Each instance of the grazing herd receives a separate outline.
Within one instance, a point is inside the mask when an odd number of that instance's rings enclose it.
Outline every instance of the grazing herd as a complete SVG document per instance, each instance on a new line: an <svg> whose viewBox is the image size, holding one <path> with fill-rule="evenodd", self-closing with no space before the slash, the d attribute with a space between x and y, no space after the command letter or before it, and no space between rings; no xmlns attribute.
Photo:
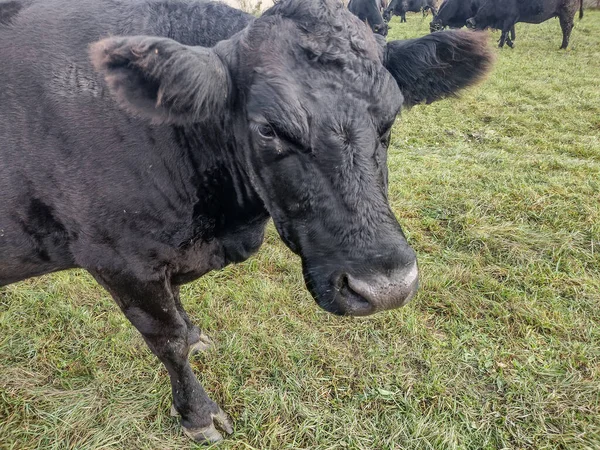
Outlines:
<svg viewBox="0 0 600 450"><path fill-rule="evenodd" d="M392 0L387 8L383 11L383 16L387 23L391 20L392 14L400 17L402 22L406 22L406 12L422 12L424 18L428 11L431 11L434 18L437 13L438 0Z"/></svg>
<svg viewBox="0 0 600 450"><path fill-rule="evenodd" d="M379 0L350 0L349 9L363 21L367 23L374 32L386 36L389 28L388 24L394 14L399 16L401 23L406 21L406 12L422 12L424 17L429 10L432 14L433 19L430 24L431 33L448 28L461 28L465 26L473 29L482 30L489 28L501 30L501 36L498 46L502 48L506 43L510 48L514 47L515 35L515 24L521 22L538 24L555 17L559 19L563 35L561 49L567 48L574 23L575 14L579 9L579 18L583 18L583 0L444 0L438 10L438 0L392 0L387 8L381 6Z"/></svg>

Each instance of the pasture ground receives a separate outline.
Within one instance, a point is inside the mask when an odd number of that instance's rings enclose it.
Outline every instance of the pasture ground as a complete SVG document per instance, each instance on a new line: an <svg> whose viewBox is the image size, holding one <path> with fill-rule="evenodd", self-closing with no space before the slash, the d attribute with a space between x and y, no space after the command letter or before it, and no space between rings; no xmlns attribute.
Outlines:
<svg viewBox="0 0 600 450"><path fill-rule="evenodd" d="M210 395L234 418L236 432L218 449L600 449L600 12L588 11L583 21L577 21L569 51L559 51L560 33L556 19L538 26L518 24L516 49L498 50L497 66L486 82L459 98L406 111L395 127L389 158L391 203L420 259L422 286L419 296L405 309L361 320L333 317L318 309L303 287L299 260L284 247L271 226L262 250L247 262L204 277L183 290L184 303L195 320L216 341L215 349L193 358L193 366ZM166 372L104 291L83 271L71 271L31 280L0 289L0 449L154 449L197 448L184 437L176 420L169 416L170 392ZM402 26L394 17L390 38L407 38L427 34L429 20L413 13Z"/></svg>

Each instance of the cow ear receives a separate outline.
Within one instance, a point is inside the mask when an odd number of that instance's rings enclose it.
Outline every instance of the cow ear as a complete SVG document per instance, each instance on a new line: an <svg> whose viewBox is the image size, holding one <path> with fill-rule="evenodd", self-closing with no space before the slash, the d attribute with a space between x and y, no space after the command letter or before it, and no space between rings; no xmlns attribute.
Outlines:
<svg viewBox="0 0 600 450"><path fill-rule="evenodd" d="M92 44L90 48L91 61L96 70L103 74L110 89L122 106L137 115L151 120L156 123L175 123L180 124L200 122L210 117L219 117L224 110L232 88L228 69L214 51L207 48L186 46L169 39L142 36L108 38Z"/></svg>
<svg viewBox="0 0 600 450"><path fill-rule="evenodd" d="M395 79L404 97L404 105L409 107L424 102L429 103L446 97L455 95L460 90L481 80L490 69L494 58L487 43L487 34L463 31L443 31L433 33L418 39L388 42L384 51L383 64Z"/></svg>

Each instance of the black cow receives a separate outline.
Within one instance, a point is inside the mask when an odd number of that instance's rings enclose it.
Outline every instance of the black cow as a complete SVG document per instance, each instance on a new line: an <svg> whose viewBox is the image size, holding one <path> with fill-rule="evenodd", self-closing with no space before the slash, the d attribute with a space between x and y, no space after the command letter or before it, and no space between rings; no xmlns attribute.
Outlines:
<svg viewBox="0 0 600 450"><path fill-rule="evenodd" d="M503 47L510 29L514 29L514 25L519 22L532 23L536 24L541 23L554 17L558 17L563 35L561 49L567 48L574 23L574 16L579 8L579 18L583 18L583 0L487 0L472 17L467 20L467 27L475 29L495 28L503 31L498 46ZM509 39L508 45L513 48L513 44Z"/></svg>
<svg viewBox="0 0 600 450"><path fill-rule="evenodd" d="M191 321L180 302L180 286L224 265L245 260L261 246L266 222L271 216L284 243L301 258L306 285L320 307L335 314L364 315L402 306L414 296L418 282L416 258L390 208L387 197L387 149L392 125L401 108L446 97L482 78L492 61L484 33L438 32L419 39L385 43L336 0L281 0L257 19L221 3L165 0L41 0L14 13L0 33L0 286L42 274L77 267L86 269L110 294L167 369L172 383L173 411L180 415L185 433L199 441L216 441L222 438L215 425L230 433L232 429L226 415L207 395L188 364L188 352L206 347L207 339Z"/></svg>
<svg viewBox="0 0 600 450"><path fill-rule="evenodd" d="M362 21L371 27L372 31L385 37L388 32L388 24L383 20L380 7L383 3L379 0L351 0L348 4L348 9Z"/></svg>
<svg viewBox="0 0 600 450"><path fill-rule="evenodd" d="M389 6L384 10L383 17L386 22L390 21L392 16L397 14L401 19L401 23L406 21L406 12L422 12L424 18L428 10L431 11L434 18L437 13L437 0L392 0Z"/></svg>
<svg viewBox="0 0 600 450"><path fill-rule="evenodd" d="M441 5L436 15L430 24L430 32L439 31L447 27L454 28L461 28L467 25L467 20L474 16L486 0L445 0ZM515 38L515 30L514 25L510 28L511 35L507 41L508 45L513 46L512 42Z"/></svg>

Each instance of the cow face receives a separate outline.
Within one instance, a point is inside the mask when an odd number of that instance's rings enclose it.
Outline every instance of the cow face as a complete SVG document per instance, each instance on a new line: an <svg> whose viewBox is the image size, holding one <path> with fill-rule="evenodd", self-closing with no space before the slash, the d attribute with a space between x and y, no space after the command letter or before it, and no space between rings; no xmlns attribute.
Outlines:
<svg viewBox="0 0 600 450"><path fill-rule="evenodd" d="M430 24L430 31L432 32L439 31L448 26L455 28L459 28L465 25L465 21L475 13L479 7L480 1L478 0L445 0L442 3L436 16L435 16Z"/></svg>
<svg viewBox="0 0 600 450"><path fill-rule="evenodd" d="M349 31L333 44L331 28L302 30L297 23L278 14L268 14L255 22L241 39L237 53L238 71L233 78L246 81L240 89L246 113L250 146L247 165L257 190L264 201L282 238L290 248L301 256L307 286L322 307L336 313L363 314L402 305L410 299L417 287L416 255L408 245L387 201L387 148L391 127L401 107L403 98L397 83L381 63L380 49L369 30L348 14L343 16L363 40L353 42ZM319 31L330 35L317 38Z"/></svg>
<svg viewBox="0 0 600 450"><path fill-rule="evenodd" d="M444 26L443 21L439 14L438 15L434 17L432 21L430 23L430 32L434 32L443 30Z"/></svg>
<svg viewBox="0 0 600 450"><path fill-rule="evenodd" d="M473 17L467 18L466 23L467 27L471 29L483 29L488 26L492 26L498 28L502 28L502 21L497 19L496 11L498 7L497 2L487 1L482 3L479 9L473 15Z"/></svg>
<svg viewBox="0 0 600 450"><path fill-rule="evenodd" d="M289 248L301 257L306 285L320 306L335 314L365 315L404 305L413 297L418 285L417 260L390 208L387 197L387 148L392 124L402 105L410 106L448 96L482 76L491 60L482 36L468 32L438 33L414 41L377 42L368 28L334 0L282 0L231 40L222 42L212 49L186 47L165 39L141 38L110 38L92 46L93 60L122 104L149 118L180 123L227 123L227 133L233 133L242 170L272 216L278 232Z"/></svg>

